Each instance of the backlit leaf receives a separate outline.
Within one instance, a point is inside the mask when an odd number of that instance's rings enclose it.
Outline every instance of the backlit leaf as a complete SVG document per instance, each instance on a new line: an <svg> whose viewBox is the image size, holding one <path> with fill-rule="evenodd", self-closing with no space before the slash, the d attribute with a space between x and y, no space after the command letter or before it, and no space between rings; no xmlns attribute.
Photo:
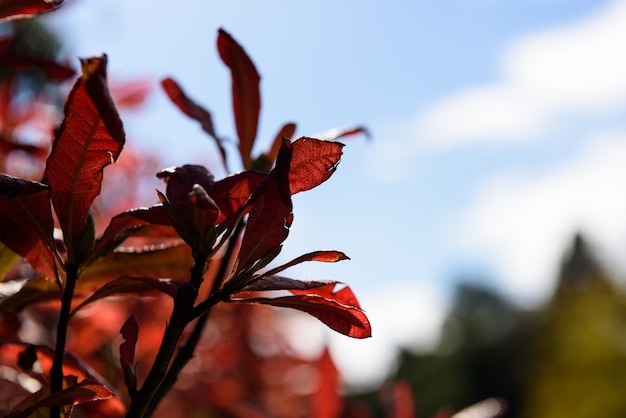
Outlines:
<svg viewBox="0 0 626 418"><path fill-rule="evenodd" d="M291 144L288 140L284 140L278 158L276 166L265 178L254 194L261 194L252 198L254 202L250 211L247 224L235 266L235 271L242 271L254 264L254 262L276 251L287 237L293 219L291 199L288 180L292 149Z"/></svg>
<svg viewBox="0 0 626 418"><path fill-rule="evenodd" d="M173 78L164 78L161 83L164 90L172 102L187 116L199 122L203 130L213 138L220 152L225 168L226 166L226 153L221 140L216 133L213 124L213 120L210 112L187 96L178 83Z"/></svg>
<svg viewBox="0 0 626 418"><path fill-rule="evenodd" d="M278 267L272 269L263 274L264 278L266 276L268 277L276 274L290 267L294 266L303 262L311 261L326 262L336 262L350 259L345 254L339 251L330 250L332 251L317 251L305 254L294 259L289 262L282 265Z"/></svg>
<svg viewBox="0 0 626 418"><path fill-rule="evenodd" d="M220 209L220 214L216 222L219 223L223 221L236 213L239 209L246 202L261 183L265 175L255 171L246 171L223 178L216 182L210 194Z"/></svg>
<svg viewBox="0 0 626 418"><path fill-rule="evenodd" d="M0 282L5 276L19 260L20 256L0 241Z"/></svg>
<svg viewBox="0 0 626 418"><path fill-rule="evenodd" d="M174 245L149 246L145 248L128 250L120 249L110 254L84 269L78 283L77 292L81 290L88 291L93 288L97 288L102 284L116 279L123 276L152 277L162 277L178 279L186 279L189 274L189 267L194 263L191 254L191 249L182 243Z"/></svg>
<svg viewBox="0 0 626 418"><path fill-rule="evenodd" d="M232 302L237 302L263 304L279 307L283 307L295 309L305 312L317 318L332 329L347 336L355 338L366 338L371 337L371 327L368 319L364 312L358 307L344 305L335 300L326 298L313 294L303 294L299 295L289 296L274 298L265 298L233 299Z"/></svg>
<svg viewBox="0 0 626 418"><path fill-rule="evenodd" d="M0 22L15 19L28 17L54 10L61 6L64 2L64 0L0 0Z"/></svg>
<svg viewBox="0 0 626 418"><path fill-rule="evenodd" d="M258 121L261 103L259 87L260 77L253 63L242 47L223 29L219 29L217 44L219 54L222 60L230 70L232 79L232 90L233 106L236 128L239 139L239 148L244 168L251 168L251 153L257 133Z"/></svg>
<svg viewBox="0 0 626 418"><path fill-rule="evenodd" d="M168 295L174 297L181 286L185 282L181 280L163 279L157 279L146 277L137 277L123 276L106 283L81 303L75 307L72 314L74 314L83 307L98 300L114 295L125 294L136 294L157 291Z"/></svg>
<svg viewBox="0 0 626 418"><path fill-rule="evenodd" d="M93 201L100 193L104 167L117 160L125 140L123 126L106 85L106 56L81 60L83 73L73 86L64 109L65 117L58 131L46 164L45 179L51 190L51 198L62 229L67 246L70 259L74 256L73 242L84 226L87 215Z"/></svg>
<svg viewBox="0 0 626 418"><path fill-rule="evenodd" d="M293 142L293 154L289 176L290 189L292 194L311 189L326 181L334 172L341 158L344 144L330 141L324 141L312 138L303 137Z"/></svg>

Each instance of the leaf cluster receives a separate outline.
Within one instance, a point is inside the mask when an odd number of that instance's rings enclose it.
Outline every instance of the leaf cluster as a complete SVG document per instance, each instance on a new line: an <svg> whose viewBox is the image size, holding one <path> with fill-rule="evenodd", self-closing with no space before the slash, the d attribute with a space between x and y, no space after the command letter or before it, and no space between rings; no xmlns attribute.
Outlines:
<svg viewBox="0 0 626 418"><path fill-rule="evenodd" d="M221 59L231 72L233 105L238 141L238 153L245 170L217 180L207 168L193 164L161 170L156 176L165 182L165 191L157 191L159 203L113 215L103 233L97 237L93 206L100 193L106 167L117 162L126 142L124 127L107 85L107 55L81 60L82 73L76 80L65 103L63 121L54 134L53 144L40 181L0 174L0 270L4 275L23 260L32 268L32 278L19 277L19 288L0 299L0 316L7 318L34 304L53 303L59 314L55 347L37 346L17 340L0 342L21 347L20 358L32 358L21 365L32 374L34 361L50 363L41 376L42 388L15 407L9 416L70 416L72 405L116 397L104 380L84 368L76 367L66 347L68 324L93 302L119 295L163 294L172 299L173 307L155 359L147 376L140 380L136 374L135 351L142 323L132 314L121 327L120 365L128 393L127 417L149 417L177 379L182 368L191 358L210 312L218 304L260 304L296 309L314 316L334 330L357 339L371 336L370 322L349 287L335 281L298 281L281 275L288 268L306 261L335 262L349 258L340 251L314 251L278 266L270 266L281 251L293 221L292 195L318 187L334 173L342 155L343 144L335 140L345 135L365 131L361 128L332 132L324 139L304 137L291 141L296 125L288 122L280 130L268 151L254 158L252 151L256 138L260 107L259 74L243 48L224 30L218 30L217 46ZM200 122L202 129L215 141L226 167L227 157L221 137L214 130L211 113L190 98L171 77L161 83L167 95L184 114ZM0 2L0 19L10 19L54 9L63 2L4 2ZM141 245L128 245L130 238ZM141 240L151 236L150 245ZM184 331L192 327L190 337Z"/></svg>

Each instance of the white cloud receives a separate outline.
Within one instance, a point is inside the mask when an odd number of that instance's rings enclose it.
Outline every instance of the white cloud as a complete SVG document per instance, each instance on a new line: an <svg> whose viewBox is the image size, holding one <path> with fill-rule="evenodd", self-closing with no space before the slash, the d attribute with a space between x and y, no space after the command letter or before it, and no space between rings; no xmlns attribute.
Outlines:
<svg viewBox="0 0 626 418"><path fill-rule="evenodd" d="M626 37L626 1L616 0L597 13L578 23L525 36L511 42L500 62L500 80L494 83L471 88L453 95L435 104L418 117L415 123L416 138L436 147L442 147L477 141L517 141L537 138L557 123L561 116L611 111L614 106L626 106L626 50L621 43Z"/></svg>
<svg viewBox="0 0 626 418"><path fill-rule="evenodd" d="M531 178L521 175L500 176L486 185L468 208L452 223L451 238L461 244L463 249L483 256L495 265L498 277L503 279L502 286L515 295L531 301L546 295L551 288L563 253L569 244L574 232L580 231L599 247L599 253L606 254L609 262L618 263L622 258L626 243L626 139L626 132L595 136L575 157L543 174Z"/></svg>

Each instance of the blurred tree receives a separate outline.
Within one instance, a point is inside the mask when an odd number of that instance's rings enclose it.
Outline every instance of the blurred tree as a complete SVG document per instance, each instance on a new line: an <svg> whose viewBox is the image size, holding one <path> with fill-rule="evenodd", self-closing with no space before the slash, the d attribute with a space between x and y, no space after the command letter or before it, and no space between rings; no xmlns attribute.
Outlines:
<svg viewBox="0 0 626 418"><path fill-rule="evenodd" d="M620 293L593 257L584 239L580 236L576 236L571 252L563 262L558 286L552 299L538 317L538 328L531 344L532 359L529 363L529 376L524 394L524 406L521 416L537 418L560 417L566 416L571 418L596 416L609 417L623 417L626 412L626 399L622 394L626 381L626 308L624 295Z"/></svg>

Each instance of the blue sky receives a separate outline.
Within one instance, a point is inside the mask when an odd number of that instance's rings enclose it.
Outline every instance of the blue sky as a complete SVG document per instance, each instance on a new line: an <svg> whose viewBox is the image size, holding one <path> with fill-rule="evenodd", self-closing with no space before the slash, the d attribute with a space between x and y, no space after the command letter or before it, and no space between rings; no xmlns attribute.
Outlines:
<svg viewBox="0 0 626 418"><path fill-rule="evenodd" d="M432 344L455 283L464 277L489 283L520 304L537 304L549 294L560 259L575 231L583 231L614 269L624 272L626 239L626 94L626 1L557 0L351 1L187 2L69 0L68 5L45 19L63 32L72 56L108 54L110 79L175 77L191 96L212 110L218 131L235 138L230 101L230 78L215 49L216 30L222 26L245 47L262 76L262 109L257 151L263 149L286 120L298 122L297 135L310 135L338 126L365 123L373 134L372 140L349 139L337 174L321 188L295 197L295 221L282 258L287 259L315 249L340 249L353 259L336 265L308 265L291 273L299 278L333 278L350 284L373 320L374 336L370 341L352 341L325 331L312 321L308 328L311 338L329 342L349 381L377 378L390 362L397 342L424 348ZM161 154L165 166L187 163L213 164L215 152L196 124L181 115L157 88L143 111L125 118L130 139Z"/></svg>

